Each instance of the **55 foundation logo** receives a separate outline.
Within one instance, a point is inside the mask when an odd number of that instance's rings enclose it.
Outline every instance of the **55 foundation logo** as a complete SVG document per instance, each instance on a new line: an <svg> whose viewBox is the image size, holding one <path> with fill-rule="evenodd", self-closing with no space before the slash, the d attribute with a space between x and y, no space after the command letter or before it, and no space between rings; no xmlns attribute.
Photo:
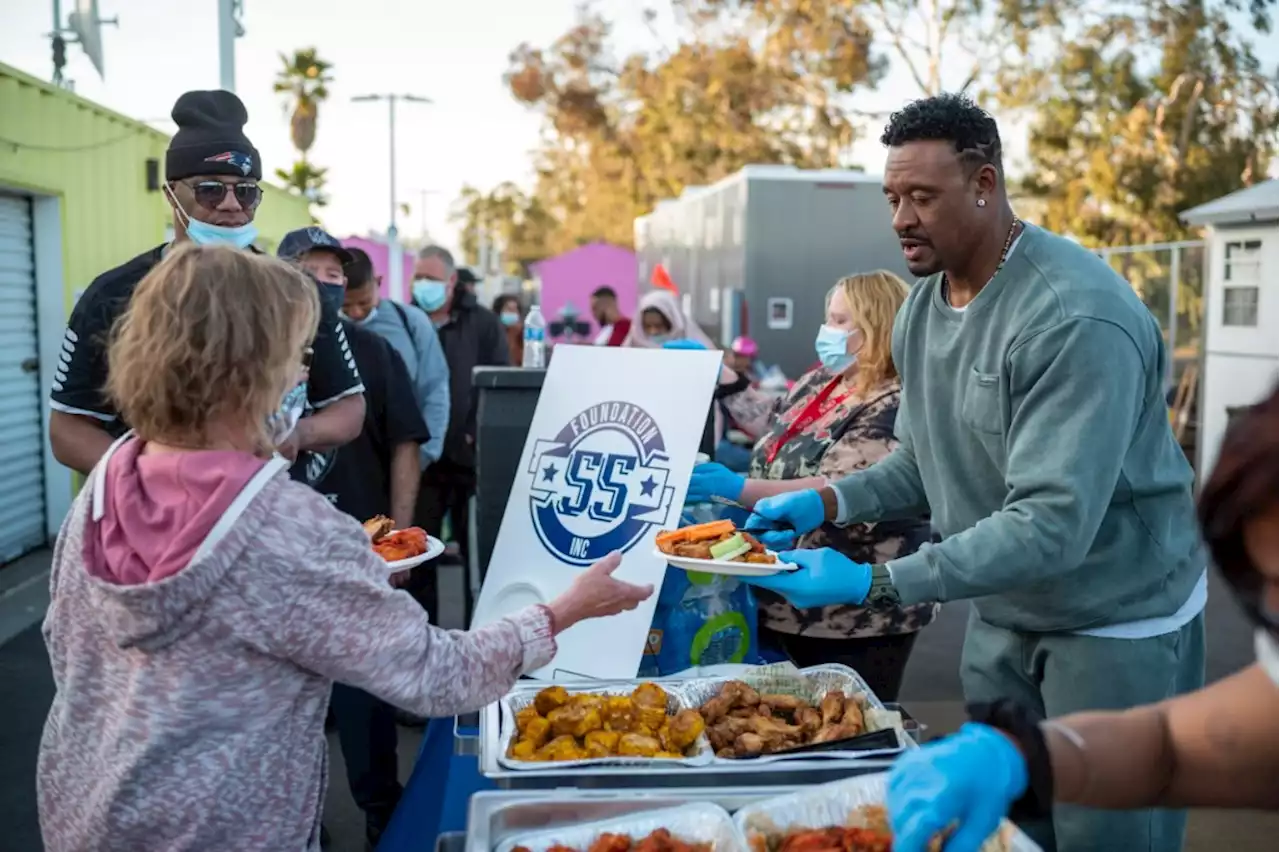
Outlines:
<svg viewBox="0 0 1280 852"><path fill-rule="evenodd" d="M652 527L666 524L675 488L668 485L669 459L657 422L641 408L630 403L613 401L593 405L574 416L552 439L537 441L528 473L532 478L530 505L534 530L547 550L560 561L576 566L588 566L615 550L626 552L640 541Z"/></svg>

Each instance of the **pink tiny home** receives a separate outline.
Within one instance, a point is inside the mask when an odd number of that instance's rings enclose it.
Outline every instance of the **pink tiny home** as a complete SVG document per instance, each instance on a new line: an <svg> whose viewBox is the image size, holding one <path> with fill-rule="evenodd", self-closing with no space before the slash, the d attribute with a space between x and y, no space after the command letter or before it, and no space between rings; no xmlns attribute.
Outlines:
<svg viewBox="0 0 1280 852"><path fill-rule="evenodd" d="M410 252L402 252L403 275L401 279L404 293L390 293L389 288L389 264L390 248L386 243L371 239L352 236L340 240L345 247L362 249L368 255L376 273L381 278L380 295L385 298L391 298L398 301L407 301L409 283L413 278L414 255Z"/></svg>
<svg viewBox="0 0 1280 852"><path fill-rule="evenodd" d="M568 307L581 320L590 323L593 336L599 329L590 315L590 297L595 290L603 286L611 287L617 294L619 306L623 314L629 317L634 314L637 301L637 275L636 256L631 250L604 243L592 243L551 258L531 264L531 272L541 283L540 310L549 323L561 317Z"/></svg>

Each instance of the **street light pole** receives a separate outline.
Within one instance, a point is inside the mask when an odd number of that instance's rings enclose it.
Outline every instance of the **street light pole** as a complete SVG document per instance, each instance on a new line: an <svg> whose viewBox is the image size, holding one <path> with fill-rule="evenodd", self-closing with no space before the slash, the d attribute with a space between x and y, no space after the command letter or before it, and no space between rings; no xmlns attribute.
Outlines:
<svg viewBox="0 0 1280 852"><path fill-rule="evenodd" d="M235 92L235 39L243 36L245 32L240 20L243 13L243 0L218 0L218 29L220 88L231 92Z"/></svg>
<svg viewBox="0 0 1280 852"><path fill-rule="evenodd" d="M399 251L397 220L396 158L396 101L404 101L409 103L428 104L433 103L430 99L410 94L385 93L361 95L352 98L353 102L361 103L387 101L389 109L389 177L390 215L387 233L389 250L388 261L388 288L393 294L403 298L402 264L396 261Z"/></svg>

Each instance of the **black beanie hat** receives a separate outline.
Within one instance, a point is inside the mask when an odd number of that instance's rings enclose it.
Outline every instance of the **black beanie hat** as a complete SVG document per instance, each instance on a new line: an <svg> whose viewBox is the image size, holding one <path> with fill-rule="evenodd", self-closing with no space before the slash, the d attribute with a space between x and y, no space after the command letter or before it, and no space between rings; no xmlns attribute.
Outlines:
<svg viewBox="0 0 1280 852"><path fill-rule="evenodd" d="M235 94L223 90L186 92L178 98L170 116L179 128L170 143L166 157L166 180L173 181L202 175L227 175L262 179L262 170L259 154L242 131L248 119L246 108Z"/></svg>

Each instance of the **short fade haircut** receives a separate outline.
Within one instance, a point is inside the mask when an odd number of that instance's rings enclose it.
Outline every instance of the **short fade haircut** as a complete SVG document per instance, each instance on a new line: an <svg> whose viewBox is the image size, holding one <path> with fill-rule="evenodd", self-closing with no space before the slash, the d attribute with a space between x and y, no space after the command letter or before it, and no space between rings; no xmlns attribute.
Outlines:
<svg viewBox="0 0 1280 852"><path fill-rule="evenodd" d="M440 260L446 267L450 276L457 271L457 267L453 255L446 249L441 246L432 244L425 247L420 250L418 254L418 258L423 260L435 258Z"/></svg>
<svg viewBox="0 0 1280 852"><path fill-rule="evenodd" d="M602 286L593 291L590 298L608 298L616 301L617 295L614 289L608 286Z"/></svg>
<svg viewBox="0 0 1280 852"><path fill-rule="evenodd" d="M880 138L881 144L892 147L918 141L943 141L952 143L959 158L973 170L990 163L1003 175L1001 142L997 123L993 117L964 94L942 94L913 101L902 109L893 113Z"/></svg>
<svg viewBox="0 0 1280 852"><path fill-rule="evenodd" d="M346 249L351 256L351 261L343 267L347 282L348 288L359 289L373 283L375 276L375 271L370 258L364 250L355 247Z"/></svg>

